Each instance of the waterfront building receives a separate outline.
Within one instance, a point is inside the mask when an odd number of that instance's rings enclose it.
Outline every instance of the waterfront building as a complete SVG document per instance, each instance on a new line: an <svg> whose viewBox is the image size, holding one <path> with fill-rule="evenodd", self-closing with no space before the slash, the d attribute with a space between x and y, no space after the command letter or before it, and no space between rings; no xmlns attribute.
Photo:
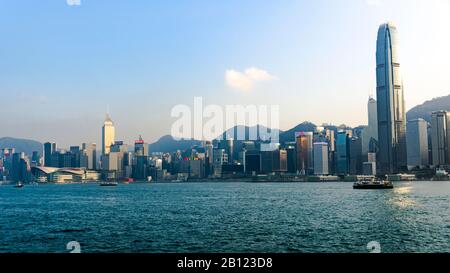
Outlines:
<svg viewBox="0 0 450 273"><path fill-rule="evenodd" d="M431 131L432 147L432 151L433 165L437 167L444 165L449 165L450 163L450 113L445 111L438 111L432 113L431 122Z"/></svg>
<svg viewBox="0 0 450 273"><path fill-rule="evenodd" d="M71 162L70 167L79 168L80 166L80 159L81 151L79 146L71 146L70 149L71 158Z"/></svg>
<svg viewBox="0 0 450 273"><path fill-rule="evenodd" d="M296 155L297 170L300 174L305 175L311 174L313 170L313 132L299 132L295 134L296 144L296 151L297 157Z"/></svg>
<svg viewBox="0 0 450 273"><path fill-rule="evenodd" d="M406 120L404 100L404 89L400 71L399 53L398 47L397 28L391 23L385 23L380 26L378 32L376 58L377 98L378 146L379 144L379 151L377 156L378 162L377 167L379 170L380 174L391 174L401 172L407 166L406 141Z"/></svg>
<svg viewBox="0 0 450 273"><path fill-rule="evenodd" d="M252 150L254 151L247 151L245 155L245 172L248 174L256 174L260 173L262 169L261 164L261 156L260 152L256 151Z"/></svg>
<svg viewBox="0 0 450 273"><path fill-rule="evenodd" d="M407 158L408 166L413 167L424 167L429 165L428 144L428 134L427 130L428 124L425 120L421 119L414 120L408 121L407 126Z"/></svg>
<svg viewBox="0 0 450 273"><path fill-rule="evenodd" d="M288 144L285 150L286 150L287 164L287 172L290 173L296 173L296 154L295 143L291 143L293 144Z"/></svg>
<svg viewBox="0 0 450 273"><path fill-rule="evenodd" d="M106 155L109 154L111 145L114 144L115 140L115 129L113 121L111 119L107 113L106 116L102 129L102 155Z"/></svg>
<svg viewBox="0 0 450 273"><path fill-rule="evenodd" d="M22 152L20 153L14 153L12 156L12 161L10 177L12 181L19 182L17 181L22 181L21 176L22 175L21 170L21 161L25 156L26 155Z"/></svg>
<svg viewBox="0 0 450 273"><path fill-rule="evenodd" d="M56 143L52 142L48 142L44 143L44 166L49 167L53 166L52 159L52 154L56 152L57 151L57 147Z"/></svg>
<svg viewBox="0 0 450 273"><path fill-rule="evenodd" d="M373 143L378 143L378 133L377 110L377 103L375 99L370 96L367 105L368 115L368 125L364 129L361 136L362 140L362 152L363 160L367 160L367 154L374 151Z"/></svg>
<svg viewBox="0 0 450 273"><path fill-rule="evenodd" d="M202 160L189 160L189 177L192 178L203 178L205 174L204 169L204 161Z"/></svg>
<svg viewBox="0 0 450 273"><path fill-rule="evenodd" d="M222 165L228 163L228 155L225 150L226 149L214 149L213 152L214 163L213 165L214 171L213 173L215 177L221 177L222 175Z"/></svg>
<svg viewBox="0 0 450 273"><path fill-rule="evenodd" d="M362 139L358 137L351 137L349 143L349 173L353 175L358 175L362 173L363 164L362 155Z"/></svg>
<svg viewBox="0 0 450 273"><path fill-rule="evenodd" d="M328 153L329 147L327 142L317 142L319 143L314 143L314 174L317 175L327 175L329 174L329 170Z"/></svg>
<svg viewBox="0 0 450 273"><path fill-rule="evenodd" d="M115 171L115 177L118 178L125 178L125 166L124 162L125 160L125 156L128 152L128 145L124 144L124 142L122 141L115 141L113 145L110 146L110 153L105 157L107 158L109 154L112 154L112 157L108 159L108 163L110 165L106 167L110 168L106 171ZM116 164L116 166L112 166L112 164Z"/></svg>
<svg viewBox="0 0 450 273"><path fill-rule="evenodd" d="M349 136L349 132L345 131L339 131L337 135L336 150L336 173L340 175L345 175L349 173L349 164L350 158L349 153L350 155L349 146L350 146L349 142L350 138Z"/></svg>
<svg viewBox="0 0 450 273"><path fill-rule="evenodd" d="M273 171L273 151L262 151L260 152L261 156L261 172L266 174L274 172Z"/></svg>
<svg viewBox="0 0 450 273"><path fill-rule="evenodd" d="M83 167L89 170L96 170L97 168L97 153L96 148L97 148L95 143L88 144L83 142L82 146L82 150L81 154L80 163L81 167Z"/></svg>
<svg viewBox="0 0 450 273"><path fill-rule="evenodd" d="M274 151L273 152L273 170L271 171L278 173L286 173L287 171L287 151L284 149L278 149Z"/></svg>
<svg viewBox="0 0 450 273"><path fill-rule="evenodd" d="M219 146L220 149L224 149L226 154L228 155L228 162L230 163L234 163L235 158L234 157L234 144L235 142L233 138L228 137L227 139L220 141Z"/></svg>
<svg viewBox="0 0 450 273"><path fill-rule="evenodd" d="M135 156L147 156L149 155L149 151L148 147L149 147L148 143L145 143L145 142L140 135L139 138L139 140L136 140L135 143L135 148L134 153L135 151Z"/></svg>
<svg viewBox="0 0 450 273"><path fill-rule="evenodd" d="M31 162L31 166L40 166L41 164L41 157L39 152L37 151L33 151L32 153Z"/></svg>

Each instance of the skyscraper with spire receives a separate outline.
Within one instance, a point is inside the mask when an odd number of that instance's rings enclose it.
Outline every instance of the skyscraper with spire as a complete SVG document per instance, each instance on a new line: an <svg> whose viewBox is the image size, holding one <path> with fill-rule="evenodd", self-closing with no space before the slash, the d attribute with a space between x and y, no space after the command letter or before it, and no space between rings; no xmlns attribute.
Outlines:
<svg viewBox="0 0 450 273"><path fill-rule="evenodd" d="M114 124L109 115L110 114L106 114L105 120L102 129L102 155L108 155L110 152L110 148L113 143L114 145L115 139L115 129Z"/></svg>
<svg viewBox="0 0 450 273"><path fill-rule="evenodd" d="M394 24L389 22L381 25L378 31L376 59L377 97L378 140L379 150L377 157L377 166L379 174L389 174L401 172L407 166L406 143L406 119L404 101L404 89L400 71L400 65L398 53L397 28Z"/></svg>

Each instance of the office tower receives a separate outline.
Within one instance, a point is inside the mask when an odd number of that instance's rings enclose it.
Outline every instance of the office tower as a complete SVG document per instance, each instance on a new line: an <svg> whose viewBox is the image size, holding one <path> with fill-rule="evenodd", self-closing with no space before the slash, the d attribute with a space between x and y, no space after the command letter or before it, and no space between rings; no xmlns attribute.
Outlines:
<svg viewBox="0 0 450 273"><path fill-rule="evenodd" d="M44 166L47 167L52 167L52 154L56 152L57 148L57 147L56 143L49 142L45 142L47 143L44 143Z"/></svg>
<svg viewBox="0 0 450 273"><path fill-rule="evenodd" d="M80 165L81 151L79 146L71 146L70 149L71 156L72 158L71 167L76 168L80 168Z"/></svg>
<svg viewBox="0 0 450 273"><path fill-rule="evenodd" d="M267 174L273 172L273 151L262 151L260 152L261 156L261 172Z"/></svg>
<svg viewBox="0 0 450 273"><path fill-rule="evenodd" d="M223 164L228 163L228 155L225 150L226 149L214 149L213 151L214 165L213 163L214 172L214 176L219 177L221 177L222 173L222 165L225 165Z"/></svg>
<svg viewBox="0 0 450 273"><path fill-rule="evenodd" d="M84 164L79 164L83 167L90 170L96 170L97 168L97 157L96 144L94 143L88 144L83 142L82 147L82 155L84 162Z"/></svg>
<svg viewBox="0 0 450 273"><path fill-rule="evenodd" d="M349 147L349 139L350 141L349 133L346 131L341 131L337 133L336 154L336 173L342 175L348 174L349 172L349 159L350 161L349 154L350 154Z"/></svg>
<svg viewBox="0 0 450 273"><path fill-rule="evenodd" d="M368 114L368 124L366 128L364 130L362 134L362 151L363 159L365 160L367 159L367 155L369 152L373 152L373 148L370 146L375 142L377 142L378 136L377 110L377 103L375 99L371 97L369 97L368 106L367 104Z"/></svg>
<svg viewBox="0 0 450 273"><path fill-rule="evenodd" d="M59 155L62 154L58 151L56 151L51 154L51 162L49 166L46 167L53 167L58 168L62 167L63 163L62 160L62 156ZM61 160L60 159L61 156ZM61 161L61 163L59 162Z"/></svg>
<svg viewBox="0 0 450 273"><path fill-rule="evenodd" d="M253 151L247 151L245 155L245 172L248 174L257 174L261 172L261 155L259 151L251 150Z"/></svg>
<svg viewBox="0 0 450 273"><path fill-rule="evenodd" d="M14 153L12 156L12 162L10 176L12 181L16 182L21 181L21 158L22 160L25 156L26 155L22 152L20 153Z"/></svg>
<svg viewBox="0 0 450 273"><path fill-rule="evenodd" d="M149 155L149 151L148 149L149 145L143 140L141 136L139 136L139 140L136 140L135 143L135 156L147 156Z"/></svg>
<svg viewBox="0 0 450 273"><path fill-rule="evenodd" d="M111 145L114 144L115 138L115 129L113 121L111 119L107 113L106 116L102 129L102 155L106 155L109 154Z"/></svg>
<svg viewBox="0 0 450 273"><path fill-rule="evenodd" d="M400 72L400 65L398 53L397 28L391 23L387 23L380 26L378 33L377 44L376 61L377 65L376 69L377 87L377 107L378 137L379 151L377 156L378 162L377 166L381 174L386 174L397 173L403 170L407 165L406 144L406 120L404 102L404 92L403 84Z"/></svg>
<svg viewBox="0 0 450 273"><path fill-rule="evenodd" d="M296 140L296 151L297 155L296 159L297 165L297 170L300 174L305 175L310 175L313 168L313 132L299 132L295 134Z"/></svg>
<svg viewBox="0 0 450 273"><path fill-rule="evenodd" d="M34 166L40 166L41 157L38 151L34 151L32 152L31 165Z"/></svg>
<svg viewBox="0 0 450 273"><path fill-rule="evenodd" d="M60 157L60 162L62 162L62 166L61 167L65 168L69 168L73 167L74 161L72 152L62 151L60 155L61 158L62 156L62 160Z"/></svg>
<svg viewBox="0 0 450 273"><path fill-rule="evenodd" d="M433 112L431 119L431 129L432 149L433 165L437 167L442 165L446 165L450 163L450 113L443 111Z"/></svg>
<svg viewBox="0 0 450 273"><path fill-rule="evenodd" d="M274 151L273 152L273 171L279 173L283 173L287 172L287 153L286 149L278 149Z"/></svg>
<svg viewBox="0 0 450 273"><path fill-rule="evenodd" d="M135 158L133 168L133 178L137 180L146 180L149 175L149 170L150 164L149 157L148 144L143 140L141 136L135 142L134 154Z"/></svg>
<svg viewBox="0 0 450 273"><path fill-rule="evenodd" d="M129 178L133 177L133 153L131 152L126 152L124 155L123 161L124 171L124 177Z"/></svg>
<svg viewBox="0 0 450 273"><path fill-rule="evenodd" d="M407 142L407 158L408 166L414 167L418 166L423 167L429 165L428 154L428 134L427 129L428 125L426 121L421 119L412 120L407 122L407 132L406 136Z"/></svg>
<svg viewBox="0 0 450 273"><path fill-rule="evenodd" d="M327 142L317 142L319 143L314 143L314 174L317 175L327 175L329 174L329 170L328 151L329 147Z"/></svg>
<svg viewBox="0 0 450 273"><path fill-rule="evenodd" d="M189 177L196 178L203 178L205 174L204 169L204 161L202 160L189 160Z"/></svg>
<svg viewBox="0 0 450 273"><path fill-rule="evenodd" d="M234 139L232 138L228 138L224 140L223 140L219 143L219 147L220 149L224 149L226 153L228 156L228 162L232 164L233 162L234 164Z"/></svg>
<svg viewBox="0 0 450 273"><path fill-rule="evenodd" d="M207 141L205 145L206 155L208 161L211 166L212 166L213 162L213 145L211 141Z"/></svg>
<svg viewBox="0 0 450 273"><path fill-rule="evenodd" d="M125 154L128 153L128 145L124 144L124 142L122 141L115 141L113 145L110 146L110 151L108 155L112 155L110 156L115 158L114 159L110 159L110 167L111 165L111 161L117 162L117 166L109 171L114 170L116 173L115 177L118 178L124 178L124 172L125 168L124 163Z"/></svg>
<svg viewBox="0 0 450 273"><path fill-rule="evenodd" d="M349 143L349 173L353 175L357 175L362 174L363 170L362 171L363 166L362 153L362 142L361 138L355 137L351 137Z"/></svg>
<svg viewBox="0 0 450 273"><path fill-rule="evenodd" d="M368 153L367 156L367 162L364 162L363 165L363 175L376 175L376 153Z"/></svg>
<svg viewBox="0 0 450 273"><path fill-rule="evenodd" d="M296 154L295 143L291 144L293 145L289 145L286 147L287 159L287 172L290 173L296 173Z"/></svg>

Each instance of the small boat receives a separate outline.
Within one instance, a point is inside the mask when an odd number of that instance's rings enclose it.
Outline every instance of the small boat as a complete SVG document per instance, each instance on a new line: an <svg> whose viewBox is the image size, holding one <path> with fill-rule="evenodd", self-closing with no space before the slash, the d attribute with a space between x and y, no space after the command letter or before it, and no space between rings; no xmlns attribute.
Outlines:
<svg viewBox="0 0 450 273"><path fill-rule="evenodd" d="M16 188L22 188L24 186L23 183L19 182L15 185L13 186Z"/></svg>
<svg viewBox="0 0 450 273"><path fill-rule="evenodd" d="M118 186L118 183L116 182L103 182L99 184L101 185L99 186L105 186L109 187L114 186Z"/></svg>
<svg viewBox="0 0 450 273"><path fill-rule="evenodd" d="M354 189L393 189L394 187L393 183L389 181L362 181L354 183L353 188Z"/></svg>

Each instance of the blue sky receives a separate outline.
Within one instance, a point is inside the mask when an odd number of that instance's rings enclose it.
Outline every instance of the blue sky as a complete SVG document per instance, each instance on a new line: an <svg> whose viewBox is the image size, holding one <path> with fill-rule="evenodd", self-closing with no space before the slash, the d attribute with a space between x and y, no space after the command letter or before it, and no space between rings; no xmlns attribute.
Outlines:
<svg viewBox="0 0 450 273"><path fill-rule="evenodd" d="M0 135L56 141L63 146L85 142L100 142L100 127L107 108L116 124L117 137L129 143L141 134L149 143L170 132L170 126L174 119L170 117L171 108L178 104L192 105L194 96L203 96L205 104L280 104L280 129L288 129L306 119L319 124L325 122L355 126L366 123L366 102L369 94L375 94L375 45L378 26L388 20L396 23L399 30L400 50L407 108L437 96L448 95L450 91L450 47L449 28L450 0L341 0L297 1L225 0L221 1L195 0L158 1L80 0L81 5L70 6L63 0L0 0L0 93L2 100L0 127ZM267 73L272 79L255 84L251 90L239 90L227 84L226 71L233 71L243 74L247 68L256 68Z"/></svg>

